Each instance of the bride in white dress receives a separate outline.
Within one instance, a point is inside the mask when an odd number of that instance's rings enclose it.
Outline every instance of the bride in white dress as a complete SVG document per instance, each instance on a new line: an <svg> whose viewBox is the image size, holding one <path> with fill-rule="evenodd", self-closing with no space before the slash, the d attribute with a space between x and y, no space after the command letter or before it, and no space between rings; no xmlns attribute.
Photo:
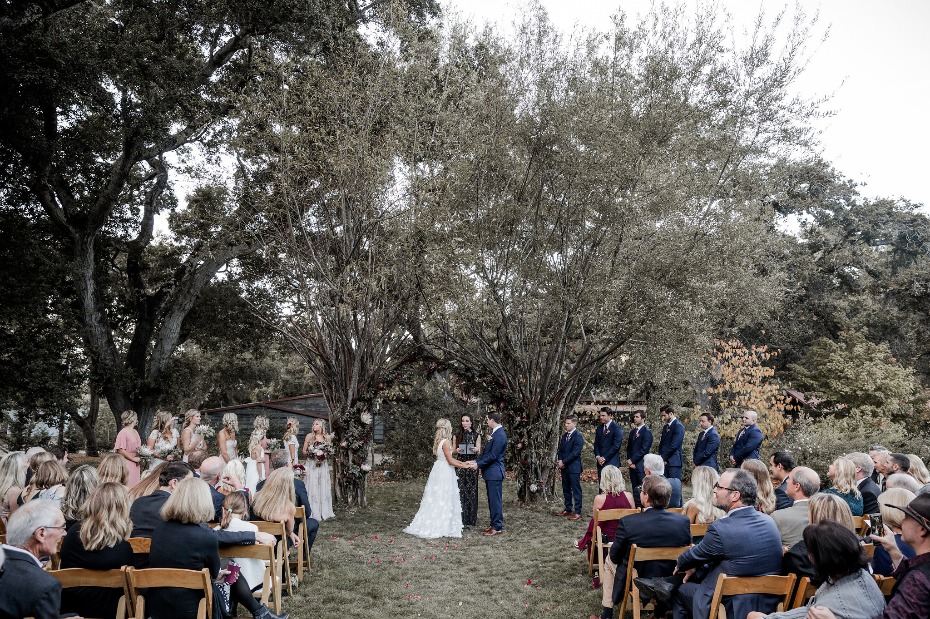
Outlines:
<svg viewBox="0 0 930 619"><path fill-rule="evenodd" d="M441 537L461 537L463 526L461 514L461 506L457 476L454 468L467 468L467 464L453 458L451 449L452 427L448 419L437 420L433 450L436 455L436 460L429 476L419 509L413 520L404 532L419 537L429 539Z"/></svg>

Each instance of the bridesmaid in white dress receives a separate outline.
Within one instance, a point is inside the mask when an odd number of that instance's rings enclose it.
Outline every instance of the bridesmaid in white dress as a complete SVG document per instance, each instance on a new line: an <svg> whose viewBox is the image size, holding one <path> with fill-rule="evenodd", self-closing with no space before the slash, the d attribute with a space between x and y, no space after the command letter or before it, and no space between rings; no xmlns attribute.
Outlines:
<svg viewBox="0 0 930 619"><path fill-rule="evenodd" d="M418 512L411 523L403 532L419 537L429 539L441 537L461 537L463 528L458 481L455 468L467 468L468 465L453 458L451 445L452 431L451 422L447 419L439 419L436 424L436 431L433 448L436 458L427 482Z"/></svg>
<svg viewBox="0 0 930 619"><path fill-rule="evenodd" d="M169 412L163 411L156 412L155 426L148 436L147 443L147 447L156 453L160 451L177 448L179 441L179 434L175 426L175 422L174 418ZM149 469L150 470L165 460L153 457Z"/></svg>
<svg viewBox="0 0 930 619"><path fill-rule="evenodd" d="M183 453L183 461L188 462L189 456L194 452L206 450L206 445L203 437L195 433L193 429L201 424L201 412L195 409L190 409L185 414L184 426L181 435L181 441Z"/></svg>
<svg viewBox="0 0 930 619"><path fill-rule="evenodd" d="M217 433L217 440L219 451L225 462L227 462L238 457L237 448L236 432L238 431L238 420L236 414L230 412L223 415L223 429Z"/></svg>
<svg viewBox="0 0 930 619"><path fill-rule="evenodd" d="M316 419L313 424L311 433L307 434L304 441L302 452L307 458L305 465L305 477L304 481L313 517L320 521L335 517L332 505L332 490L330 473L329 456L325 457L321 460L314 455L315 450L324 445L330 445L330 438L326 433L326 428L324 420Z"/></svg>
<svg viewBox="0 0 930 619"><path fill-rule="evenodd" d="M299 464L299 442L297 437L299 430L299 421L293 417L288 417L286 428L283 438L283 444L288 453L291 466Z"/></svg>
<svg viewBox="0 0 930 619"><path fill-rule="evenodd" d="M254 497L258 483L265 479L265 454L260 442L265 435L265 431L260 428L255 428L251 434L248 447L249 451L249 456L245 462L245 486L249 489L250 496Z"/></svg>

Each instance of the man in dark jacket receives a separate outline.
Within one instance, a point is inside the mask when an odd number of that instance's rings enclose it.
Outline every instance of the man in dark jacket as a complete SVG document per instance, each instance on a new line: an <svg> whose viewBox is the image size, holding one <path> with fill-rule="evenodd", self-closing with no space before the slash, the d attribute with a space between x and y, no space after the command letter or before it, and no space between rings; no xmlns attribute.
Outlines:
<svg viewBox="0 0 930 619"><path fill-rule="evenodd" d="M584 444L584 439L576 428L577 419L574 415L570 415L564 420L565 432L559 442L557 465L561 472L564 509L558 516L567 516L572 520L578 520L581 516L583 499L580 478L582 467L581 457Z"/></svg>
<svg viewBox="0 0 930 619"><path fill-rule="evenodd" d="M615 538L610 550L610 555L605 560L605 568L602 576L602 619L611 619L614 606L620 603L624 590L630 550L633 544L644 548L685 546L691 544L690 523L686 516L666 511L672 490L668 480L663 477L651 475L644 479L640 493L640 501L646 509L644 512L627 516L619 520ZM644 577L666 576L671 574L675 566L675 561L649 561L636 563L637 574ZM655 616L664 616L661 608L657 608ZM642 600L648 602L648 596Z"/></svg>
<svg viewBox="0 0 930 619"><path fill-rule="evenodd" d="M684 427L677 418L674 407L670 404L666 404L659 412L663 423L659 447L659 453L664 463L665 477L669 479L676 479L681 480L683 463L682 448L684 436Z"/></svg>
<svg viewBox="0 0 930 619"><path fill-rule="evenodd" d="M863 498L864 515L880 513L878 501L878 497L881 493L881 487L871 479L874 468L874 463L872 459L868 454L861 452L853 452L845 456L855 464L856 468L856 474L857 486Z"/></svg>
<svg viewBox="0 0 930 619"><path fill-rule="evenodd" d="M645 476L643 461L644 456L649 453L653 442L653 436L649 428L645 424L645 412L635 412L633 418L633 428L630 432L627 447L627 465L629 469L632 490L637 508L641 506L639 500L639 489Z"/></svg>
<svg viewBox="0 0 930 619"><path fill-rule="evenodd" d="M39 559L55 554L61 540L65 535L65 518L55 503L49 500L36 499L25 504L10 517L7 527L7 543L3 547L2 577L0 577L0 619L20 619L25 616L37 619L58 619L60 615L61 584L55 577L45 572Z"/></svg>

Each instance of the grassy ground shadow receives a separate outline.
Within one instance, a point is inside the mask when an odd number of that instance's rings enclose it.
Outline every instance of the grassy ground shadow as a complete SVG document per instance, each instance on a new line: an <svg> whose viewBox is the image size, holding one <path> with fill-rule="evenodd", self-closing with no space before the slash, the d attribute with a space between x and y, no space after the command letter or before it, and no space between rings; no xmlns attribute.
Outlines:
<svg viewBox="0 0 930 619"><path fill-rule="evenodd" d="M600 610L600 592L592 590L584 555L571 546L573 540L584 534L588 517L573 522L551 515L561 509L561 502L522 508L516 501L516 483L504 483L505 536L485 537L480 530L489 519L483 486L479 492L479 527L467 528L461 539L422 540L402 533L418 508L425 479L408 482L390 482L371 486L369 509L349 512L337 510L337 518L323 522L313 551L313 569L284 607L294 618L349 617L354 619L413 618L465 618L585 617ZM597 489L594 483L584 483L585 506L588 511Z"/></svg>

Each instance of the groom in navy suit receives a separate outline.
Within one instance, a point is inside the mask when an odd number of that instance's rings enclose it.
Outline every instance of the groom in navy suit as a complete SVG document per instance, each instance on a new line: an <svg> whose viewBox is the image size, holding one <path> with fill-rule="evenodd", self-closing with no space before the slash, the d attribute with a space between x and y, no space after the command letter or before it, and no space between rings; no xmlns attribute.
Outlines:
<svg viewBox="0 0 930 619"><path fill-rule="evenodd" d="M475 460L469 462L469 468L480 469L485 480L491 521L489 526L485 531L485 535L496 535L503 534L502 483L505 477L504 457L508 440L501 423L502 417L500 413L494 412L488 414L486 422L491 431L491 435L486 444L484 452Z"/></svg>

